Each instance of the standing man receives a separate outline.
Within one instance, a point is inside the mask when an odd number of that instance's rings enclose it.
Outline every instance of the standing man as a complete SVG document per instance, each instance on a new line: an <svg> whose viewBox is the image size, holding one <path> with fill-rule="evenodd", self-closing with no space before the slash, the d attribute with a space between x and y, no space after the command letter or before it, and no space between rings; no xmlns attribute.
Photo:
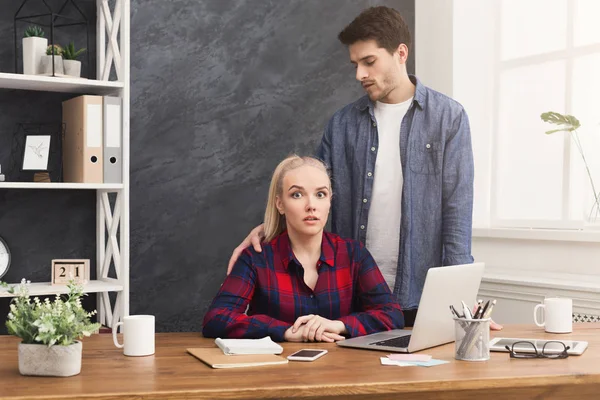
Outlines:
<svg viewBox="0 0 600 400"><path fill-rule="evenodd" d="M468 118L462 106L450 98L425 86L414 76L408 75L406 67L411 41L410 32L399 12L386 6L367 8L338 35L339 40L348 47L351 62L356 68L356 77L366 92L365 96L337 111L329 121L317 154L331 169L333 186L332 209L332 231L340 236L353 238L366 244L403 309L407 326L413 326L427 271L430 267L472 263L471 246L474 167ZM254 229L234 252L228 268L229 273L240 252L251 243L258 252L262 235L262 225Z"/></svg>

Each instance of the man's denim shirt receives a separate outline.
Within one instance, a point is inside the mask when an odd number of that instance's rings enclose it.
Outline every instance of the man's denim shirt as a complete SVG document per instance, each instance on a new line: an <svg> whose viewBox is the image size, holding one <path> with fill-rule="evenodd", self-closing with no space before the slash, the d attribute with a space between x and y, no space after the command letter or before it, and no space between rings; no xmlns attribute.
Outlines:
<svg viewBox="0 0 600 400"><path fill-rule="evenodd" d="M442 94L424 86L413 76L409 77L416 87L413 101L401 124L400 149L403 181L398 269L393 290L403 309L413 309L418 307L427 271L431 267L472 263L471 246L474 167L469 124L467 114L459 103ZM378 134L373 102L365 96L336 112L329 122L317 154L331 169L333 190L331 223L333 232L365 243L378 146Z"/></svg>

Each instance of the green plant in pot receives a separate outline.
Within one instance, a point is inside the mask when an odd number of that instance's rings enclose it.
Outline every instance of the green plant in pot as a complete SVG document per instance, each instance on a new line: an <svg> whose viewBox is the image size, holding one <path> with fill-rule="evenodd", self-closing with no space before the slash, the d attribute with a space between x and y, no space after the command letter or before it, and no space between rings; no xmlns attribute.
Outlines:
<svg viewBox="0 0 600 400"><path fill-rule="evenodd" d="M598 220L600 216L600 192L594 182L583 148L582 144L579 138L578 129L581 125L579 120L575 117L571 115L564 115L557 112L550 111L541 114L541 119L545 122L552 124L557 125L558 129L554 129L544 132L547 134L552 134L558 132L565 132L569 133L571 139L576 146L584 164L592 191L594 201L588 216L588 220L594 222Z"/></svg>
<svg viewBox="0 0 600 400"><path fill-rule="evenodd" d="M70 42L67 46L64 46L62 53L64 65L65 74L71 76L80 77L81 69L81 62L75 59L87 50L84 48L77 50L75 48L74 42Z"/></svg>
<svg viewBox="0 0 600 400"><path fill-rule="evenodd" d="M63 49L60 45L56 44L52 45L47 46L46 53L46 55L50 55L54 54L56 56L62 56L63 50Z"/></svg>
<svg viewBox="0 0 600 400"><path fill-rule="evenodd" d="M24 36L27 37L38 37L42 38L46 35L42 28L36 25L30 25L25 31Z"/></svg>
<svg viewBox="0 0 600 400"><path fill-rule="evenodd" d="M47 46L46 51L46 55L41 57L40 69L40 73L45 75L60 74L64 74L63 60L62 57L63 49L60 45L56 44L52 44ZM54 71L52 66L54 62Z"/></svg>
<svg viewBox="0 0 600 400"><path fill-rule="evenodd" d="M13 286L8 291L14 295L10 305L10 310L6 324L9 333L22 339L18 351L19 372L24 375L55 376L70 376L79 374L81 370L82 342L78 340L99 330L100 324L91 322L90 319L96 311L88 312L81 306L81 298L85 295L81 286L71 281L67 286L70 292L63 296L57 295L53 301L46 299L42 301L37 297L31 299L29 293L30 282L23 279L18 286Z"/></svg>
<svg viewBox="0 0 600 400"><path fill-rule="evenodd" d="M46 48L48 44L48 40L44 37L45 33L42 28L36 25L31 25L25 30L23 39L22 40L23 62L23 73L33 75L40 73L40 66L41 58L44 54Z"/></svg>

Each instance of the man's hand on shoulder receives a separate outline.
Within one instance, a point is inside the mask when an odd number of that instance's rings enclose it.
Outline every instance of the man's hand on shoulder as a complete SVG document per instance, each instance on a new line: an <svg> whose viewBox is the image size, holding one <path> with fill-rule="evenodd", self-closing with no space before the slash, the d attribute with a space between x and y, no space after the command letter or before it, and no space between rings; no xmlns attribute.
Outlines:
<svg viewBox="0 0 600 400"><path fill-rule="evenodd" d="M261 224L253 229L240 245L235 248L229 261L227 272L228 276L231 272L235 263L245 248L246 249L248 246L252 245L257 252L261 252L262 248L260 244L265 237L264 230L264 224Z"/></svg>

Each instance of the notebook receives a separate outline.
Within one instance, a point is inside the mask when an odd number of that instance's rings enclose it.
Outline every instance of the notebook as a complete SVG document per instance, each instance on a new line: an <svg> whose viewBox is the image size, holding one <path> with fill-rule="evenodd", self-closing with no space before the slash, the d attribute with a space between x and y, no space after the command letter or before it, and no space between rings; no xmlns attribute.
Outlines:
<svg viewBox="0 0 600 400"><path fill-rule="evenodd" d="M277 343L273 342L271 338L267 336L267 337L260 339L223 339L219 338L215 339L215 344L222 350L224 354L229 355L256 354L280 354L283 352L283 348Z"/></svg>
<svg viewBox="0 0 600 400"><path fill-rule="evenodd" d="M187 351L195 357L202 361L212 368L229 368L248 367L272 365L283 364L288 364L288 359L272 354L246 355L224 355L221 349L217 348L188 348Z"/></svg>

